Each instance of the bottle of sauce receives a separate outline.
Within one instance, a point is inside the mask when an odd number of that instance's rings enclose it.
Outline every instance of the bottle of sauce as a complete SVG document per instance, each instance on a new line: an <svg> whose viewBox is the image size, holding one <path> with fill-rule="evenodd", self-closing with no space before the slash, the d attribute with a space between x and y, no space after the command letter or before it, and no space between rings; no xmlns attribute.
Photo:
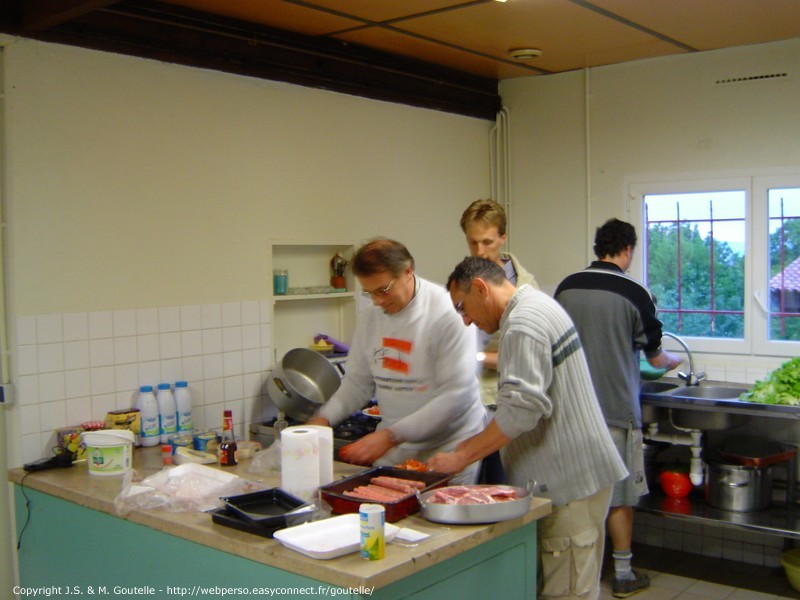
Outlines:
<svg viewBox="0 0 800 600"><path fill-rule="evenodd" d="M219 454L219 462L221 466L235 466L237 463L237 446L234 433L232 411L226 409L224 412L222 438L220 443Z"/></svg>

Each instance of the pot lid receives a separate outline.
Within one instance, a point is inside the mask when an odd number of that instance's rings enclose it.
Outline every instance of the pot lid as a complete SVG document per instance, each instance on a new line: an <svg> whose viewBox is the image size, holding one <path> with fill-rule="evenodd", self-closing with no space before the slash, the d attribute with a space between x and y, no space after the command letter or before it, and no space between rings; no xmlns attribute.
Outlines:
<svg viewBox="0 0 800 600"><path fill-rule="evenodd" d="M733 436L723 441L719 449L719 453L722 458L744 465L763 467L790 460L796 455L798 449L794 446L752 436Z"/></svg>

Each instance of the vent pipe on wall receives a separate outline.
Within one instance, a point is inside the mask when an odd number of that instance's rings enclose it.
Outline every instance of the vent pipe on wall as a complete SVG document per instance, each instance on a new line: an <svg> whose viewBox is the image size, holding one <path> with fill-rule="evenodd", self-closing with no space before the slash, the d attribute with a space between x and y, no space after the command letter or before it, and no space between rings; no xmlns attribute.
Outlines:
<svg viewBox="0 0 800 600"><path fill-rule="evenodd" d="M489 135L490 169L490 188L491 198L502 206L506 212L508 226L507 231L506 250L511 251L511 244L510 225L512 221L511 216L510 181L510 171L509 110L504 107L497 113L495 125L491 129Z"/></svg>

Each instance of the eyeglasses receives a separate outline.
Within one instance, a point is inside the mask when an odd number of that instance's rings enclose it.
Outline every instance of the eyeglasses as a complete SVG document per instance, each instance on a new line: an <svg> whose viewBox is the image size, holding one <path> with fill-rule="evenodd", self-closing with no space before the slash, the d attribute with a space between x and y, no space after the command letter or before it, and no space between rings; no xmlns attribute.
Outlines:
<svg viewBox="0 0 800 600"><path fill-rule="evenodd" d="M455 310L459 315L464 316L463 299L454 306Z"/></svg>
<svg viewBox="0 0 800 600"><path fill-rule="evenodd" d="M362 296L367 298L376 297L382 298L388 296L389 293L396 279L397 278L393 278L390 282L385 288L381 288L371 291L361 291Z"/></svg>

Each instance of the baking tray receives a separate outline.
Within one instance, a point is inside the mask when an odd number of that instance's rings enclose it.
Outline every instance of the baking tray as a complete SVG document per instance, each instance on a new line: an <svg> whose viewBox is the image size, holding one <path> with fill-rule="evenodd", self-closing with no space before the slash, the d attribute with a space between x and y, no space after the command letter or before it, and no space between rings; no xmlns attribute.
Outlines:
<svg viewBox="0 0 800 600"><path fill-rule="evenodd" d="M523 516L531 509L531 493L525 488L503 485L474 485L467 487L476 488L493 488L498 487L507 490L513 490L518 499L488 504L448 504L432 503L428 501L438 490L427 491L421 494L421 512L423 517L434 522L450 524L476 524L491 523L509 520Z"/></svg>
<svg viewBox="0 0 800 600"><path fill-rule="evenodd" d="M302 500L278 488L273 488L266 490L221 498L228 510L245 520L263 527L286 527L302 523L311 519L314 513L315 505L308 505Z"/></svg>
<svg viewBox="0 0 800 600"><path fill-rule="evenodd" d="M790 445L751 436L734 436L723 441L722 445L718 448L719 456L723 459L740 465L757 467L761 468L788 461L796 455L797 447Z"/></svg>
<svg viewBox="0 0 800 600"><path fill-rule="evenodd" d="M360 523L360 517L356 514L347 514L276 531L274 537L286 547L314 559L330 559L359 551L361 542ZM384 531L385 543L390 543L401 529L391 524L384 524Z"/></svg>
<svg viewBox="0 0 800 600"><path fill-rule="evenodd" d="M268 538L272 538L275 532L286 527L284 525L278 526L264 526L254 523L243 518L239 515L231 511L227 507L223 507L209 511L212 517L214 523L248 533Z"/></svg>
<svg viewBox="0 0 800 600"><path fill-rule="evenodd" d="M329 504L332 512L337 514L358 513L360 504L367 503L380 504L384 506L386 511L385 517L387 522L396 522L420 510L417 496L410 496L394 502L377 502L369 500L361 500L344 495L344 491L350 491L362 485L367 485L373 477L385 476L424 482L426 486L423 492L446 486L449 481L449 476L441 473L413 471L394 467L375 467L360 473L321 487L320 492L321 499Z"/></svg>

